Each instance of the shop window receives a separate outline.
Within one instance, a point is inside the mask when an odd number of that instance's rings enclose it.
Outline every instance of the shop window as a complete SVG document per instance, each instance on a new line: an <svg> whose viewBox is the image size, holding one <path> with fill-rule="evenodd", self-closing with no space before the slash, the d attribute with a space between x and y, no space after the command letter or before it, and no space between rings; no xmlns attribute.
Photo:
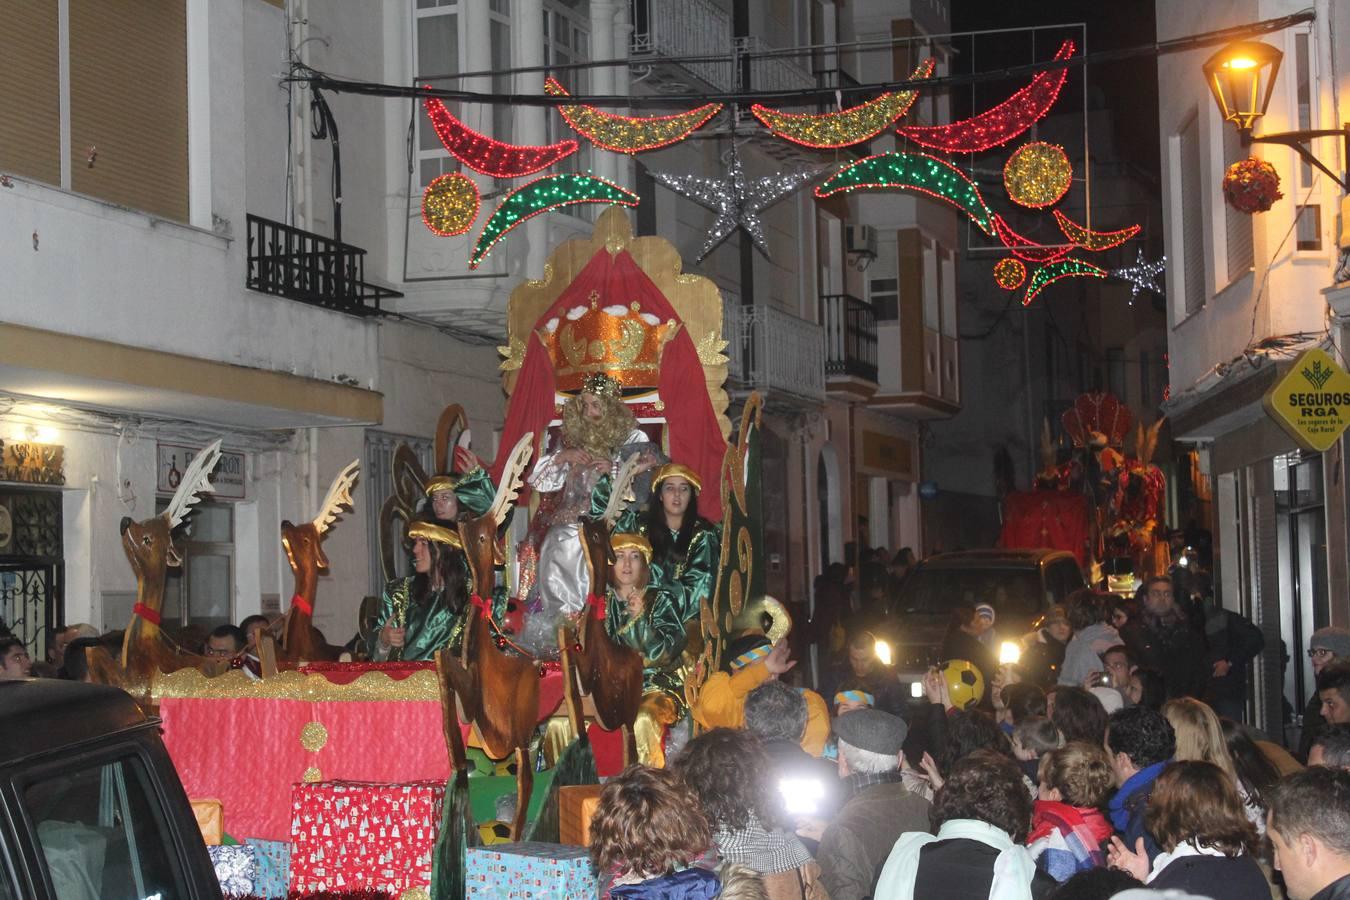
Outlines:
<svg viewBox="0 0 1350 900"><path fill-rule="evenodd" d="M188 896L187 884L171 850L175 841L145 762L134 755L108 761L51 767L23 787L23 804L42 852L46 878L51 882L52 896L74 900L135 900L139 898ZM0 897L4 896L3 881L0 877Z"/></svg>
<svg viewBox="0 0 1350 900"><path fill-rule="evenodd" d="M173 534L174 545L182 558L181 566L167 568L162 615L165 622L208 632L218 625L234 623L234 505L222 502L203 501L197 503ZM156 511L161 514L169 503L168 497L157 500Z"/></svg>

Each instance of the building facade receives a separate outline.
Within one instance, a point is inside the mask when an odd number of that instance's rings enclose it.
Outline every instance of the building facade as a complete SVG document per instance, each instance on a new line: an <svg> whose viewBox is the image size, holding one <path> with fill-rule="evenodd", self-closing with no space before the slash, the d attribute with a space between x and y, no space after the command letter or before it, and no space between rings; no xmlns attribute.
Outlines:
<svg viewBox="0 0 1350 900"><path fill-rule="evenodd" d="M1213 48L1165 55L1159 59L1160 129L1167 258L1170 399L1166 406L1174 438L1196 451L1197 482L1209 482L1216 557L1215 587L1224 606L1248 616L1262 628L1267 644L1252 678L1252 711L1268 733L1296 738L1300 712L1314 688L1305 649L1312 630L1330 624L1349 625L1343 441L1322 455L1301 450L1264 410L1261 401L1303 348L1330 343L1343 348L1339 280L1341 188L1286 147L1258 142L1244 148L1234 125L1223 121L1200 70ZM1284 54L1267 112L1256 124L1255 134L1339 127L1350 112L1345 106L1347 60L1331 41L1335 3L1317 2L1314 20L1259 38ZM1253 1L1198 5L1158 2L1156 9L1159 41L1297 12L1303 4ZM1227 166L1252 155L1276 168L1285 196L1267 212L1250 216L1225 205L1220 184ZM1346 168L1339 139L1312 140L1309 149L1335 172Z"/></svg>

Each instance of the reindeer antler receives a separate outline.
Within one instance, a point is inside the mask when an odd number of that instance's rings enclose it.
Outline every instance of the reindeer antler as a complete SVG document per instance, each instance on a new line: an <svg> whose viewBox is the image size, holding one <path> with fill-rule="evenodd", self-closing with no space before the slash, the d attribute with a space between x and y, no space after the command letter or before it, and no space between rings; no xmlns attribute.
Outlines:
<svg viewBox="0 0 1350 900"><path fill-rule="evenodd" d="M492 504L487 514L499 525L504 521L508 509L515 501L522 487L524 470L533 452L533 433L526 433L518 441L512 450L502 471L501 480Z"/></svg>
<svg viewBox="0 0 1350 900"><path fill-rule="evenodd" d="M329 525L336 521L344 506L355 509L350 491L359 473L359 457L346 466L333 481L321 506L319 513L312 522L320 534L326 531Z"/></svg>
<svg viewBox="0 0 1350 900"><path fill-rule="evenodd" d="M217 439L196 456L184 474L176 491L162 515L167 519L170 530L180 524L190 508L198 499L198 493L204 491L213 493L214 489L209 482L209 475L219 462L221 440Z"/></svg>
<svg viewBox="0 0 1350 900"><path fill-rule="evenodd" d="M625 498L628 494L636 474L638 463L637 454L633 454L624 461L614 479L609 499L601 518L611 529L625 506Z"/></svg>

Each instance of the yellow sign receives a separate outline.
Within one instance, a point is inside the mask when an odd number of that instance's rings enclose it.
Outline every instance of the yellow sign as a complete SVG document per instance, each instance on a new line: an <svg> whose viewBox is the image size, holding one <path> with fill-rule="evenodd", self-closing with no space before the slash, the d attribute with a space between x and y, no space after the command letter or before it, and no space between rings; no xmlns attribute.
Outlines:
<svg viewBox="0 0 1350 900"><path fill-rule="evenodd" d="M1278 381L1263 401L1267 411L1290 435L1301 448L1321 452L1327 450L1335 443L1350 424L1350 376L1322 349L1310 349L1299 356L1288 373Z"/></svg>

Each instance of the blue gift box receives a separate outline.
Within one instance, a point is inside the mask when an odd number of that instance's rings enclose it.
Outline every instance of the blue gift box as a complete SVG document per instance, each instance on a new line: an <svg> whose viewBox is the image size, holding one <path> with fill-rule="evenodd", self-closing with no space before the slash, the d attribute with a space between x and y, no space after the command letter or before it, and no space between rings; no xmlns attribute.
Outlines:
<svg viewBox="0 0 1350 900"><path fill-rule="evenodd" d="M466 861L466 887L468 896L509 900L584 900L598 898L599 891L598 880L585 847L535 842L518 842L468 849Z"/></svg>
<svg viewBox="0 0 1350 900"><path fill-rule="evenodd" d="M257 869L255 848L245 845L207 846L222 893L245 896L253 894Z"/></svg>
<svg viewBox="0 0 1350 900"><path fill-rule="evenodd" d="M275 841L247 838L244 843L254 849L257 868L253 893L268 900L284 900L288 893L291 846L288 841Z"/></svg>

